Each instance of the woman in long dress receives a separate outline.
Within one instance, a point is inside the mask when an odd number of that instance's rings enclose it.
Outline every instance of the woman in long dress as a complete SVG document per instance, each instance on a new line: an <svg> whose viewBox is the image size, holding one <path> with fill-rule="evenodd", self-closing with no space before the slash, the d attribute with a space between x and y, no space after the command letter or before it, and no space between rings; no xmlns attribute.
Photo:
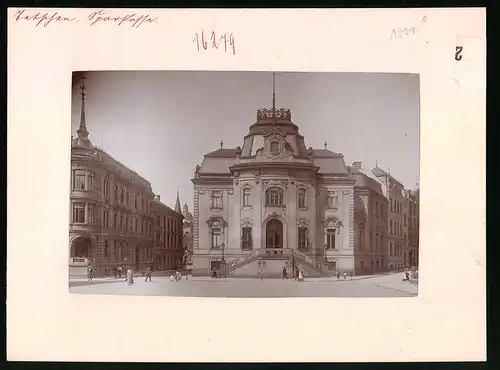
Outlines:
<svg viewBox="0 0 500 370"><path fill-rule="evenodd" d="M127 277L128 285L130 286L134 283L133 272L131 269L128 269L127 272Z"/></svg>

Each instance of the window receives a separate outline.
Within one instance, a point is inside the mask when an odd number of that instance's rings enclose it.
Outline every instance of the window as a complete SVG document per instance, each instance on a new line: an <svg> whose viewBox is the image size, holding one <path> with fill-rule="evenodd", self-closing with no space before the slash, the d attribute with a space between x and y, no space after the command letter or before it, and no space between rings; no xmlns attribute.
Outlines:
<svg viewBox="0 0 500 370"><path fill-rule="evenodd" d="M118 187L115 185L113 189L114 193L114 201L118 201Z"/></svg>
<svg viewBox="0 0 500 370"><path fill-rule="evenodd" d="M308 244L307 241L307 228L303 227L299 227L298 230L298 236L299 246L298 244L299 249L307 249Z"/></svg>
<svg viewBox="0 0 500 370"><path fill-rule="evenodd" d="M210 263L210 267L211 271L213 269L219 270L221 267L221 261L211 261Z"/></svg>
<svg viewBox="0 0 500 370"><path fill-rule="evenodd" d="M384 209L383 204L380 204L380 217L383 221L384 217L384 216L383 209Z"/></svg>
<svg viewBox="0 0 500 370"><path fill-rule="evenodd" d="M266 192L266 205L269 206L282 206L283 204L283 191L281 188L275 187L271 187L273 188L269 188Z"/></svg>
<svg viewBox="0 0 500 370"><path fill-rule="evenodd" d="M135 216L134 221L135 224L134 229L135 233L138 233L138 218L136 217Z"/></svg>
<svg viewBox="0 0 500 370"><path fill-rule="evenodd" d="M88 204L87 207L87 217L88 215L87 223L90 224L94 224L95 216L95 205L93 204Z"/></svg>
<svg viewBox="0 0 500 370"><path fill-rule="evenodd" d="M359 232L359 247L362 251L363 247L363 232L361 229Z"/></svg>
<svg viewBox="0 0 500 370"><path fill-rule="evenodd" d="M105 240L104 243L104 257L109 257L109 251L108 240Z"/></svg>
<svg viewBox="0 0 500 370"><path fill-rule="evenodd" d="M124 216L122 215L120 215L120 229L123 229L124 220Z"/></svg>
<svg viewBox="0 0 500 370"><path fill-rule="evenodd" d="M279 142L277 141L272 141L271 143L271 147L270 151L272 154L276 154L279 153Z"/></svg>
<svg viewBox="0 0 500 370"><path fill-rule="evenodd" d="M87 175L87 186L88 184L87 189L90 190L94 190L95 182L95 173L93 172L88 172Z"/></svg>
<svg viewBox="0 0 500 370"><path fill-rule="evenodd" d="M383 251L384 249L384 234L381 234L380 237L380 246Z"/></svg>
<svg viewBox="0 0 500 370"><path fill-rule="evenodd" d="M306 190L302 188L300 188L298 194L298 204L299 208L305 208L306 206Z"/></svg>
<svg viewBox="0 0 500 370"><path fill-rule="evenodd" d="M109 226L109 212L108 210L104 210L103 215L103 224L105 228L108 228Z"/></svg>
<svg viewBox="0 0 500 370"><path fill-rule="evenodd" d="M242 230L241 244L243 250L251 250L252 248L252 228L250 227L243 227Z"/></svg>
<svg viewBox="0 0 500 370"><path fill-rule="evenodd" d="M375 236L375 251L378 250L378 239L379 241L378 237L378 233L376 233Z"/></svg>
<svg viewBox="0 0 500 370"><path fill-rule="evenodd" d="M103 191L104 193L104 197L109 197L109 182L108 178L105 177L104 180L104 187Z"/></svg>
<svg viewBox="0 0 500 370"><path fill-rule="evenodd" d="M123 203L124 201L124 194L125 190L122 188L120 192L120 202Z"/></svg>
<svg viewBox="0 0 500 370"><path fill-rule="evenodd" d="M371 230L370 233L370 250L373 250L373 234Z"/></svg>
<svg viewBox="0 0 500 370"><path fill-rule="evenodd" d="M213 219L210 224L211 242L211 248L220 248L222 243L222 224L221 220L217 219Z"/></svg>
<svg viewBox="0 0 500 370"><path fill-rule="evenodd" d="M393 200L392 199L388 200L390 201L390 212L393 212Z"/></svg>
<svg viewBox="0 0 500 370"><path fill-rule="evenodd" d="M222 207L222 192L220 191L212 191L211 195L212 207L212 208L221 209Z"/></svg>
<svg viewBox="0 0 500 370"><path fill-rule="evenodd" d="M243 191L243 206L246 207L250 206L250 202L251 190L250 188L244 188Z"/></svg>
<svg viewBox="0 0 500 370"><path fill-rule="evenodd" d="M136 193L134 197L134 206L137 210L138 206L138 194Z"/></svg>
<svg viewBox="0 0 500 370"><path fill-rule="evenodd" d="M327 229L327 249L335 249L335 229Z"/></svg>
<svg viewBox="0 0 500 370"><path fill-rule="evenodd" d="M78 190L85 190L85 170L74 170L73 173L73 189Z"/></svg>
<svg viewBox="0 0 500 370"><path fill-rule="evenodd" d="M113 228L117 228L117 214L115 211L113 214Z"/></svg>
<svg viewBox="0 0 500 370"><path fill-rule="evenodd" d="M85 223L85 203L74 203L73 206L73 223Z"/></svg>
<svg viewBox="0 0 500 370"><path fill-rule="evenodd" d="M390 244L390 256L393 256L393 246L391 241Z"/></svg>
<svg viewBox="0 0 500 370"><path fill-rule="evenodd" d="M332 192L328 192L327 199L327 208L332 209L338 208L337 207L338 203L338 199L337 194L335 191L330 191Z"/></svg>
<svg viewBox="0 0 500 370"><path fill-rule="evenodd" d="M407 217L405 213L404 218L404 226L407 226Z"/></svg>
<svg viewBox="0 0 500 370"><path fill-rule="evenodd" d="M377 219L379 216L379 211L378 204L379 203L375 202L375 215Z"/></svg>
<svg viewBox="0 0 500 370"><path fill-rule="evenodd" d="M160 215L156 215L156 223L157 227L160 227L161 221L161 217Z"/></svg>

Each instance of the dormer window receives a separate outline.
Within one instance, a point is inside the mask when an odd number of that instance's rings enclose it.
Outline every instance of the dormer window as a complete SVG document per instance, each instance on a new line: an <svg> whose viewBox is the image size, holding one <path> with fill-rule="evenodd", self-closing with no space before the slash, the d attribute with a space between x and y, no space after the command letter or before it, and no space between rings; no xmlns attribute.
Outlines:
<svg viewBox="0 0 500 370"><path fill-rule="evenodd" d="M279 142L275 140L272 140L270 144L270 150L271 154L278 154L279 152Z"/></svg>

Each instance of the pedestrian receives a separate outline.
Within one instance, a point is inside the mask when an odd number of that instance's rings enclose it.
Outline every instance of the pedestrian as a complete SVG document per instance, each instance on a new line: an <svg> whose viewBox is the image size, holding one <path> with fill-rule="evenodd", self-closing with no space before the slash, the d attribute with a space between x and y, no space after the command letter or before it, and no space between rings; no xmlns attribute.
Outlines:
<svg viewBox="0 0 500 370"><path fill-rule="evenodd" d="M340 276L340 271L338 270L337 269L336 274L337 280L339 280Z"/></svg>
<svg viewBox="0 0 500 370"><path fill-rule="evenodd" d="M347 272L346 273L345 271L343 275L345 281L347 278Z"/></svg>
<svg viewBox="0 0 500 370"><path fill-rule="evenodd" d="M175 278L176 282L180 281L182 276L180 272L178 271L176 271L175 276Z"/></svg>
<svg viewBox="0 0 500 370"><path fill-rule="evenodd" d="M260 280L263 281L264 279L264 272L262 268L260 271Z"/></svg>
<svg viewBox="0 0 500 370"><path fill-rule="evenodd" d="M133 285L134 283L134 275L132 269L128 269L127 272L127 281L129 286Z"/></svg>
<svg viewBox="0 0 500 370"><path fill-rule="evenodd" d="M121 278L122 274L122 268L120 265L117 269L118 278Z"/></svg>
<svg viewBox="0 0 500 370"><path fill-rule="evenodd" d="M212 270L212 274L211 278L217 278L217 275L216 270L214 267Z"/></svg>
<svg viewBox="0 0 500 370"><path fill-rule="evenodd" d="M297 266L296 265L295 270L294 279L297 280L298 280L299 276L299 270Z"/></svg>
<svg viewBox="0 0 500 370"><path fill-rule="evenodd" d="M283 279L288 279L287 274L286 266L284 266L283 269Z"/></svg>
<svg viewBox="0 0 500 370"><path fill-rule="evenodd" d="M405 276L405 280L408 281L410 280L409 273L408 269L405 269L404 276Z"/></svg>
<svg viewBox="0 0 500 370"><path fill-rule="evenodd" d="M303 282L304 280L304 274L303 269L300 269L298 273L298 280L299 282Z"/></svg>
<svg viewBox="0 0 500 370"><path fill-rule="evenodd" d="M87 273L88 281L93 281L93 270L91 266L89 266L87 270Z"/></svg>
<svg viewBox="0 0 500 370"><path fill-rule="evenodd" d="M150 282L152 282L151 278L151 274L152 272L150 268L148 267L146 271L146 275L145 282L147 282L149 278L149 283Z"/></svg>
<svg viewBox="0 0 500 370"><path fill-rule="evenodd" d="M172 283L175 282L175 278L174 275L171 275L170 278L170 280Z"/></svg>

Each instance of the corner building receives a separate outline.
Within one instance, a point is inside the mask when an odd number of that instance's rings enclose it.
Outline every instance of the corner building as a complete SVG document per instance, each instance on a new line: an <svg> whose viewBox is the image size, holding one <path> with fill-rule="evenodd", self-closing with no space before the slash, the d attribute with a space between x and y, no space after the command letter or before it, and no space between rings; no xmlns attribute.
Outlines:
<svg viewBox="0 0 500 370"><path fill-rule="evenodd" d="M151 209L154 194L149 182L113 158L107 153L91 143L85 120L85 88L82 83L82 100L80 124L76 137L71 141L71 186L69 210L69 276L85 275L87 266L92 265L97 276L112 276L119 266L130 267L138 271L143 271L154 263L153 220Z"/></svg>
<svg viewBox="0 0 500 370"><path fill-rule="evenodd" d="M243 140L243 146L232 149L220 149L205 155L201 166L197 166L192 181L194 185L193 258L193 275L208 275L213 268L228 276L257 276L261 270L267 276L279 276L285 265L290 275L294 266L303 267L311 275L354 270L354 182L341 154L325 149L307 148L298 126L292 122L289 109L258 109L256 122L250 126L249 131Z"/></svg>

